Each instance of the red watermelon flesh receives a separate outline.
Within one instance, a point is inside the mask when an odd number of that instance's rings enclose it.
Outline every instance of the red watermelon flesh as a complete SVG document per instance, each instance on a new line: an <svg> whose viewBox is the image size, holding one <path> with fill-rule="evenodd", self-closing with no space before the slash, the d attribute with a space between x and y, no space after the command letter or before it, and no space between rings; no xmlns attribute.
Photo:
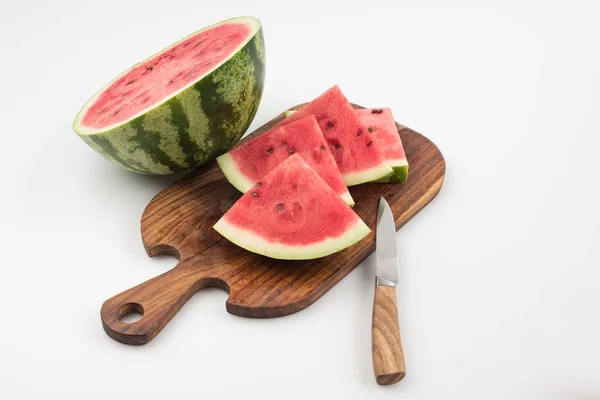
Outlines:
<svg viewBox="0 0 600 400"><path fill-rule="evenodd" d="M235 203L215 225L214 229L232 242L250 251L277 259L311 259L325 256L341 250L357 242L369 234L370 230L360 218L299 155L295 154L281 163L264 177Z"/></svg>
<svg viewBox="0 0 600 400"><path fill-rule="evenodd" d="M280 123L280 125L287 124L310 115L314 115L329 146L347 186L355 185L379 179L392 174L393 170L386 162L382 150L367 127L355 113L354 109L343 94L338 86L334 86Z"/></svg>
<svg viewBox="0 0 600 400"><path fill-rule="evenodd" d="M217 158L217 162L228 179L238 190L245 192L283 161L294 154L300 155L319 176L349 205L355 205L314 116L311 115L283 126L278 126L236 147L229 152Z"/></svg>
<svg viewBox="0 0 600 400"><path fill-rule="evenodd" d="M253 28L247 23L227 23L209 28L189 37L134 67L104 89L83 117L82 124L88 127L98 129L121 123L135 116L150 107L160 103L186 87L228 59L233 52L246 42Z"/></svg>
<svg viewBox="0 0 600 400"><path fill-rule="evenodd" d="M363 109L355 110L367 128L373 130L372 134L377 142L383 150L383 154L385 159L394 171L394 175L387 179L392 182L397 181L406 181L408 172L408 163L403 146L392 112L389 108L373 108L371 109Z"/></svg>

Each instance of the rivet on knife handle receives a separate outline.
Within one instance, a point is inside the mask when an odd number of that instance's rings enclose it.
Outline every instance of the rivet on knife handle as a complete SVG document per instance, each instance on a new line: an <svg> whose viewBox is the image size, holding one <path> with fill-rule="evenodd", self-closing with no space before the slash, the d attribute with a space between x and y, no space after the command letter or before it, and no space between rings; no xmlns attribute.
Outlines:
<svg viewBox="0 0 600 400"><path fill-rule="evenodd" d="M372 351L373 365L377 383L381 385L386 385L395 383L404 378L406 372L403 353L400 336L396 298L396 290L395 286L376 286L374 300L372 326Z"/></svg>

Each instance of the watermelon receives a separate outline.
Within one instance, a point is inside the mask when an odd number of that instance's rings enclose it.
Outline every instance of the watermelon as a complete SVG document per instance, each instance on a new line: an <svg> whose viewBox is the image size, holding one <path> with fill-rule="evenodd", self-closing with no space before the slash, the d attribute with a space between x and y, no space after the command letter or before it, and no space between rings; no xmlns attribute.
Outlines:
<svg viewBox="0 0 600 400"><path fill-rule="evenodd" d="M352 206L354 202L346 186L338 168L314 116L311 115L283 126L276 127L259 136L236 147L229 152L217 158L218 163L229 182L242 192L246 192L259 180L283 161L294 154L300 155L319 176L324 179L335 192L348 204Z"/></svg>
<svg viewBox="0 0 600 400"><path fill-rule="evenodd" d="M311 259L325 256L349 247L369 234L370 230L360 218L298 154L294 154L281 163L258 182L239 199L214 226L215 230L232 242L252 252L278 259Z"/></svg>
<svg viewBox="0 0 600 400"><path fill-rule="evenodd" d="M334 86L302 108L282 121L279 125L284 125L310 115L314 115L333 154L342 175L347 186L357 185L363 183L376 180L391 175L393 171L384 158L382 149L366 126L355 113L354 109L343 94L338 86Z"/></svg>
<svg viewBox="0 0 600 400"><path fill-rule="evenodd" d="M389 108L375 108L371 109L356 109L355 111L365 125L373 130L373 134L383 149L385 159L392 168L394 173L378 180L376 182L386 183L403 182L407 180L409 166L394 118ZM285 117L289 117L297 111L288 109L285 113Z"/></svg>
<svg viewBox="0 0 600 400"><path fill-rule="evenodd" d="M265 68L264 41L260 21L252 17L240 17L221 22L196 32L127 70L104 87L85 104L75 119L73 129L87 143L104 157L128 170L146 174L169 174L199 166L228 150L246 131L255 115L263 92Z"/></svg>
<svg viewBox="0 0 600 400"><path fill-rule="evenodd" d="M395 173L379 181L382 182L402 182L407 180L409 166L393 115L389 108L374 108L372 109L358 109L356 112L368 129L372 129L376 141L383 150L384 157Z"/></svg>

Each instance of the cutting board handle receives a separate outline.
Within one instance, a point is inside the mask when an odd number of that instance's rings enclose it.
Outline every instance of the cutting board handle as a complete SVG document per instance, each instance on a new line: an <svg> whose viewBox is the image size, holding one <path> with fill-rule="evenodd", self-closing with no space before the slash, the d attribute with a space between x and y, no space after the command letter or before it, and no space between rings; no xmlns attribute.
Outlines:
<svg viewBox="0 0 600 400"><path fill-rule="evenodd" d="M227 284L222 280L209 277L210 270L195 267L193 262L187 261L178 265L174 268L158 276L119 294L105 301L101 309L101 316L104 329L111 338L123 343L133 345L144 345L154 338L190 298L194 294L199 290L206 287L218 287L228 291ZM124 316L132 313L141 314L141 319L131 323L123 321Z"/></svg>

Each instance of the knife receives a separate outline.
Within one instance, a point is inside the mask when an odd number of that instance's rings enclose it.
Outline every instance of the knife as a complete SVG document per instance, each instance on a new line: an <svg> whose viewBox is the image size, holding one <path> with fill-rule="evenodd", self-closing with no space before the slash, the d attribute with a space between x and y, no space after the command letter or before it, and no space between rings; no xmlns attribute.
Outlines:
<svg viewBox="0 0 600 400"><path fill-rule="evenodd" d="M372 354L374 371L377 383L381 385L393 384L404 378L406 372L400 336L396 297L396 286L398 279L397 252L395 221L390 206L382 196L379 203L377 219L376 240L376 281L372 321Z"/></svg>

